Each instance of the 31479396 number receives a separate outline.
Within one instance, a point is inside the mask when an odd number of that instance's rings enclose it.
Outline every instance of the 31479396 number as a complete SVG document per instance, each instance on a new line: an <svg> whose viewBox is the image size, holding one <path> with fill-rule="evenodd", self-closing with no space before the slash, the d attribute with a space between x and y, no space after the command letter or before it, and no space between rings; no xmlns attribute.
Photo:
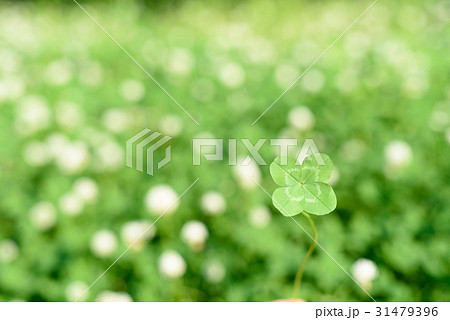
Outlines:
<svg viewBox="0 0 450 320"><path fill-rule="evenodd" d="M376 316L436 316L438 315L438 311L437 307L429 308L431 307L395 307L391 309L391 308L387 307L381 308L383 307L377 307L376 310Z"/></svg>

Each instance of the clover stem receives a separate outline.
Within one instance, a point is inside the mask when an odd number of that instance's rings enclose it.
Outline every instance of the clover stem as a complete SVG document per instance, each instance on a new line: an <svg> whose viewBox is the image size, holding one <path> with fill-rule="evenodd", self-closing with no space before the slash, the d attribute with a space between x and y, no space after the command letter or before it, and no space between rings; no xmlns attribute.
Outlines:
<svg viewBox="0 0 450 320"><path fill-rule="evenodd" d="M307 253L298 269L294 282L293 298L296 299L298 298L298 295L302 278L306 264L313 252L318 238L317 231L314 223L310 215L303 211L301 213L307 218L311 226L311 228L313 232L313 241L310 246Z"/></svg>

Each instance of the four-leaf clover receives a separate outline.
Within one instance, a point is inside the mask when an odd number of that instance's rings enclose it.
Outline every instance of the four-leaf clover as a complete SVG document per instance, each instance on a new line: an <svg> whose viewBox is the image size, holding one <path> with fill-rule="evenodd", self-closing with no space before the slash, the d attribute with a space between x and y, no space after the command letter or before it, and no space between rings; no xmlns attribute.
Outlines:
<svg viewBox="0 0 450 320"><path fill-rule="evenodd" d="M274 180L281 188L276 189L273 194L273 204L284 216L294 216L304 211L311 214L320 215L324 215L329 213L335 209L337 203L336 196L331 186L326 183L330 177L333 169L333 164L330 158L325 154L321 153L310 155L304 159L303 163L300 165L295 158L290 157L282 158L278 156L270 166L270 172Z"/></svg>

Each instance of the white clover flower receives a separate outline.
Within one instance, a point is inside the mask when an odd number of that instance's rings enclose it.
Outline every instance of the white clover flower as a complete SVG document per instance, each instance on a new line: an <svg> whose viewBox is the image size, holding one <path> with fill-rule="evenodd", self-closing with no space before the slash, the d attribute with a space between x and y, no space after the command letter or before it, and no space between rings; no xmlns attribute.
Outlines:
<svg viewBox="0 0 450 320"><path fill-rule="evenodd" d="M155 225L150 228L151 224L148 220L137 220L135 221L131 221L124 224L121 230L121 236L122 240L127 247L131 246L134 242L134 245L129 249L136 252L141 250L145 247L145 242L152 239L155 235L156 231Z"/></svg>
<svg viewBox="0 0 450 320"><path fill-rule="evenodd" d="M371 41L365 34L361 32L356 31L351 34L349 34L344 43L344 48L348 56L353 60L358 60L364 56L371 47L372 45Z"/></svg>
<svg viewBox="0 0 450 320"><path fill-rule="evenodd" d="M276 83L279 87L284 89L292 84L299 75L299 71L298 70L294 65L286 64L282 64L276 68L274 78L275 76L275 81Z"/></svg>
<svg viewBox="0 0 450 320"><path fill-rule="evenodd" d="M176 48L170 53L167 66L169 71L178 75L188 75L191 71L194 65L194 58L192 54L188 50L181 48Z"/></svg>
<svg viewBox="0 0 450 320"><path fill-rule="evenodd" d="M46 144L42 142L37 141L33 141L26 144L23 151L23 157L26 163L32 166L37 167L46 165L51 160L51 154L48 149Z"/></svg>
<svg viewBox="0 0 450 320"><path fill-rule="evenodd" d="M66 101L62 101L57 104L55 117L57 122L60 127L67 129L73 129L79 126L82 122L84 118L83 111L79 105L73 102Z"/></svg>
<svg viewBox="0 0 450 320"><path fill-rule="evenodd" d="M186 263L179 253L172 250L168 250L163 253L160 257L158 263L159 270L162 275L169 278L177 278L181 277L185 274L187 267Z"/></svg>
<svg viewBox="0 0 450 320"><path fill-rule="evenodd" d="M385 156L388 166L395 168L401 168L407 166L411 162L412 158L412 151L409 145L403 141L397 140L391 142L386 146L385 151Z"/></svg>
<svg viewBox="0 0 450 320"><path fill-rule="evenodd" d="M249 221L251 225L257 228L263 228L269 224L271 220L271 213L268 207L267 207L263 205L259 205L251 209L249 213Z"/></svg>
<svg viewBox="0 0 450 320"><path fill-rule="evenodd" d="M352 267L352 274L357 281L366 289L369 290L371 287L373 279L378 275L378 271L377 267L373 261L366 259L362 258L357 260Z"/></svg>
<svg viewBox="0 0 450 320"><path fill-rule="evenodd" d="M77 194L75 193L68 193L64 195L59 199L59 205L61 212L62 212L67 215L72 216L78 216L83 211L84 205L83 199Z"/></svg>
<svg viewBox="0 0 450 320"><path fill-rule="evenodd" d="M431 114L429 120L429 125L432 130L437 131L443 131L446 129L445 128L449 127L450 121L450 113L446 112L444 108L435 108ZM444 106L447 107L449 106Z"/></svg>
<svg viewBox="0 0 450 320"><path fill-rule="evenodd" d="M342 155L347 161L352 162L358 161L363 155L366 149L366 146L363 141L355 138L354 138L347 141L342 145L341 150L340 150Z"/></svg>
<svg viewBox="0 0 450 320"><path fill-rule="evenodd" d="M178 136L182 130L183 126L182 120L178 116L172 115L168 115L170 116L166 116L161 119L160 124L161 131L168 135L173 136Z"/></svg>
<svg viewBox="0 0 450 320"><path fill-rule="evenodd" d="M37 203L31 208L30 213L31 222L38 230L43 231L47 231L55 225L56 221L56 211L54 206L52 203L43 201Z"/></svg>
<svg viewBox="0 0 450 320"><path fill-rule="evenodd" d="M96 302L131 302L133 301L130 295L125 292L115 292L107 290L102 292L97 296Z"/></svg>
<svg viewBox="0 0 450 320"><path fill-rule="evenodd" d="M73 75L73 66L71 62L66 59L59 60L51 62L45 71L48 82L54 85L63 85L68 83L72 79Z"/></svg>
<svg viewBox="0 0 450 320"><path fill-rule="evenodd" d="M339 91L346 93L348 93L354 90L358 85L358 74L355 70L351 69L344 69L343 71L339 72L336 78L335 83L335 84Z"/></svg>
<svg viewBox="0 0 450 320"><path fill-rule="evenodd" d="M245 189L253 189L259 186L256 184L261 182L261 173L259 168L252 159L248 165L245 165L244 160L238 158L237 165L233 167L233 173L240 186Z"/></svg>
<svg viewBox="0 0 450 320"><path fill-rule="evenodd" d="M127 80L122 83L120 88L120 92L125 99L132 102L136 102L140 100L144 97L145 93L145 88L142 82L137 80Z"/></svg>
<svg viewBox="0 0 450 320"><path fill-rule="evenodd" d="M16 51L12 49L7 49L6 47L1 49L0 54L0 70L4 72L5 74L8 73L15 73L19 68L21 64L20 60L20 56Z"/></svg>
<svg viewBox="0 0 450 320"><path fill-rule="evenodd" d="M28 16L10 7L2 9L0 20L2 30L6 30L2 34L2 38L6 41L12 43L11 48L15 48L14 52L21 58L25 52L35 52L33 53L42 52L42 38L40 38L37 29L37 24L31 22Z"/></svg>
<svg viewBox="0 0 450 320"><path fill-rule="evenodd" d="M323 87L325 82L325 78L322 72L318 70L310 70L305 76L302 81L302 87L306 90L312 92L316 92L320 91Z"/></svg>
<svg viewBox="0 0 450 320"><path fill-rule="evenodd" d="M80 298L79 302L80 301L84 301L87 300L88 296L88 292L87 292L83 295L83 294L88 288L87 284L81 281L76 281L71 283L66 287L65 293L66 299L66 300L70 302L76 301L79 297ZM80 297L82 294L83 296L81 298Z"/></svg>
<svg viewBox="0 0 450 320"><path fill-rule="evenodd" d="M240 86L244 83L245 79L245 73L241 66L238 64L231 62L230 62L223 64L219 69L219 80L227 87L232 88L236 88Z"/></svg>
<svg viewBox="0 0 450 320"><path fill-rule="evenodd" d="M123 165L124 157L124 150L117 142L113 140L108 139L103 142L100 145L96 150L97 159L96 168L99 171L111 171L116 170Z"/></svg>
<svg viewBox="0 0 450 320"><path fill-rule="evenodd" d="M100 63L96 62L89 62L84 64L81 68L79 72L79 77L81 82L86 85L95 86L100 85L103 80L103 69Z"/></svg>
<svg viewBox="0 0 450 320"><path fill-rule="evenodd" d="M339 180L340 175L339 172L338 168L335 166L334 166L330 177L327 183L332 186L335 186Z"/></svg>
<svg viewBox="0 0 450 320"><path fill-rule="evenodd" d="M382 46L382 50L380 50L385 59L387 63L391 65L399 71L403 71L407 62L411 58L411 54L409 50L405 45L405 44L399 41L386 41Z"/></svg>
<svg viewBox="0 0 450 320"><path fill-rule="evenodd" d="M51 134L46 138L45 142L50 153L52 157L57 158L59 154L64 148L70 144L68 137L60 133L55 132Z"/></svg>
<svg viewBox="0 0 450 320"><path fill-rule="evenodd" d="M24 95L25 89L25 84L23 78L12 76L9 77L1 80L0 81L0 102L19 98Z"/></svg>
<svg viewBox="0 0 450 320"><path fill-rule="evenodd" d="M92 238L90 243L91 251L98 257L103 258L110 257L115 251L117 247L117 240L116 236L112 231L108 230L100 230L95 233Z"/></svg>
<svg viewBox="0 0 450 320"><path fill-rule="evenodd" d="M92 203L95 202L98 196L99 191L98 190L98 186L95 180L92 179L87 177L82 177L78 179L75 182L73 189L76 195L77 194L84 202L88 203Z"/></svg>
<svg viewBox="0 0 450 320"><path fill-rule="evenodd" d="M123 132L129 128L132 122L132 119L130 115L126 110L117 108L107 110L103 115L102 120L104 126L110 131L115 133L119 133Z"/></svg>
<svg viewBox="0 0 450 320"><path fill-rule="evenodd" d="M39 96L28 96L20 103L18 109L18 113L15 124L16 129L20 134L27 135L32 134L40 130L47 128L50 123L51 115L50 110L45 99Z"/></svg>
<svg viewBox="0 0 450 320"><path fill-rule="evenodd" d="M69 143L62 148L56 155L56 163L60 170L68 174L73 174L79 172L85 168L89 160L89 152L85 143L80 141L75 141L77 142Z"/></svg>
<svg viewBox="0 0 450 320"><path fill-rule="evenodd" d="M17 244L13 240L7 239L3 239L5 240L0 241L0 261L4 262L9 263L13 261L18 258L19 252L19 248Z"/></svg>
<svg viewBox="0 0 450 320"><path fill-rule="evenodd" d="M224 278L226 273L226 270L223 264L219 261L214 260L212 261L207 261L204 266L203 269L203 275L208 282L213 283L217 283L221 282Z"/></svg>
<svg viewBox="0 0 450 320"><path fill-rule="evenodd" d="M101 131L96 128L88 126L86 127L82 127L81 129L80 138L84 140L82 141L87 141L90 146L92 146L92 148L96 150L102 146L105 142L110 140L113 139L110 134L106 133L105 131Z"/></svg>
<svg viewBox="0 0 450 320"><path fill-rule="evenodd" d="M201 222L195 220L191 220L184 224L181 230L181 237L185 243L187 243L193 251L201 251L204 247L205 242L209 235L207 227Z"/></svg>
<svg viewBox="0 0 450 320"><path fill-rule="evenodd" d="M311 63L320 53L321 48L318 45L314 40L301 40L295 44L294 49L293 56L296 62L300 65L306 67L311 64ZM301 74L297 74L298 77Z"/></svg>
<svg viewBox="0 0 450 320"><path fill-rule="evenodd" d="M427 73L423 71L416 73L410 73L405 76L403 82L403 88L407 96L413 98L418 98L422 97L425 92L429 90L429 82Z"/></svg>
<svg viewBox="0 0 450 320"><path fill-rule="evenodd" d="M249 39L252 35L251 29L248 24L244 23L228 23L223 25L220 31L220 35L221 35L219 39L217 39L219 45L223 48L240 48L246 45Z"/></svg>
<svg viewBox="0 0 450 320"><path fill-rule="evenodd" d="M288 119L289 124L296 129L300 131L307 131L313 129L313 128L315 124L315 119L314 115L310 110L309 108L302 106L293 109L289 112Z"/></svg>
<svg viewBox="0 0 450 320"><path fill-rule="evenodd" d="M145 203L147 210L156 215L160 215L166 212L166 215L171 213L176 210L179 204L178 197L176 193L170 186L166 185L157 185L150 189L147 193L145 197Z"/></svg>
<svg viewBox="0 0 450 320"><path fill-rule="evenodd" d="M205 193L201 198L201 207L204 212L209 215L220 215L224 213L226 209L226 202L223 196L219 193L214 191L212 191Z"/></svg>
<svg viewBox="0 0 450 320"><path fill-rule="evenodd" d="M264 63L268 64L274 61L275 55L275 51L273 43L268 39L260 37L250 39L246 46L245 50L248 57L251 62L256 63Z"/></svg>

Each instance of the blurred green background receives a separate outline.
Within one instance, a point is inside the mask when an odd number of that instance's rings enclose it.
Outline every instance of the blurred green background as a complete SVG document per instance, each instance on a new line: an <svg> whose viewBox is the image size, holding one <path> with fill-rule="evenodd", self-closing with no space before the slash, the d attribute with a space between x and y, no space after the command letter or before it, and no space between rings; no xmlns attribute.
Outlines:
<svg viewBox="0 0 450 320"><path fill-rule="evenodd" d="M201 178L180 200L174 211L159 220L145 238L129 251L80 299L87 301L125 300L142 301L268 301L291 297L294 275L311 241L297 225L274 209L269 198L249 177L256 179L271 193L275 188L267 166L232 167L223 162L202 162L202 166L192 166L192 137L249 138L254 144L260 138L313 138L321 152L329 154L336 166L332 181L339 202L335 212L316 219L320 244L379 301L448 301L450 297L450 166L449 7L446 1L379 1L333 48L252 127L252 123L371 3L366 1L255 1L232 1L142 2L136 1L80 2L89 13L186 108L201 125L197 125L72 1L4 2L0 3L0 301L74 301L158 216L164 204L180 195L196 178ZM370 301L369 297L319 248L307 265L300 296L307 301ZM172 162L151 177L125 166L125 141L146 127L173 136ZM266 144L260 152L268 164L275 158L277 151ZM295 219L308 229L307 222L299 216ZM246 156L240 145L239 157Z"/></svg>

